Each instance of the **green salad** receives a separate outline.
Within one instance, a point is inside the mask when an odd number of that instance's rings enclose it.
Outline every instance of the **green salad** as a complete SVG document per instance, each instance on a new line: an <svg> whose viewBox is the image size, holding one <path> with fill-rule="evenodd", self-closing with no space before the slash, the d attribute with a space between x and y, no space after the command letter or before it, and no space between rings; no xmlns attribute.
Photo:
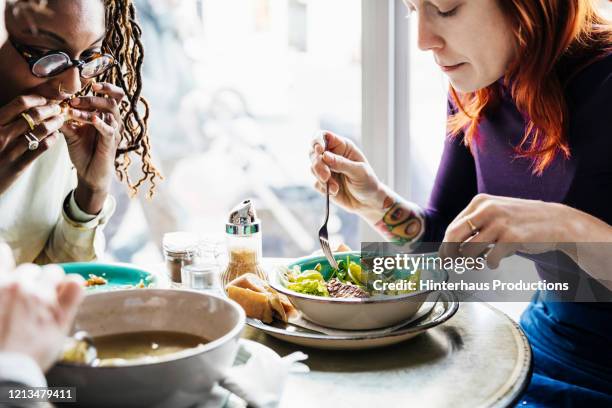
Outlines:
<svg viewBox="0 0 612 408"><path fill-rule="evenodd" d="M338 269L333 269L327 281L321 272L323 266L319 263L312 269L302 271L300 267L296 265L285 273L284 285L289 289L297 292L311 295L329 297L334 297L334 287L330 288L329 282L335 283L338 287L338 282L343 285L348 285L352 289L358 289L366 293L365 280L362 273L362 268L360 264L350 260L349 256L344 260L338 260ZM342 288L341 285L338 289Z"/></svg>
<svg viewBox="0 0 612 408"><path fill-rule="evenodd" d="M364 298L377 295L392 296L414 292L414 290L402 289L395 289L395 285L382 285L386 283L394 283L400 280L416 282L420 281L420 269L414 273L395 271L372 276L365 270L359 262L352 261L348 255L346 259L338 260L338 269L332 269L330 274L323 273L323 267L320 262L312 269L302 270L298 265L286 270L281 279L283 285L290 290L300 293L317 296L343 298ZM385 286L384 290L376 290L377 287ZM368 277L372 278L369 286ZM378 284L371 285L378 279Z"/></svg>

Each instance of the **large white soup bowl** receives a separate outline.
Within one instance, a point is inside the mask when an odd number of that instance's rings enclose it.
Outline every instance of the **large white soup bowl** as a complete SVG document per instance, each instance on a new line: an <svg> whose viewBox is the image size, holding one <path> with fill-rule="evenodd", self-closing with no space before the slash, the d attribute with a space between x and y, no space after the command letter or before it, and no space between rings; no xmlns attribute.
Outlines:
<svg viewBox="0 0 612 408"><path fill-rule="evenodd" d="M144 331L169 331L186 333L206 338L210 342L202 346L163 356L153 362L136 361L127 365L104 367L94 367L74 364L58 363L50 371L47 376L50 386L76 387L76 403L66 404L72 407L188 407L204 400L215 383L223 377L225 371L233 364L238 348L239 338L245 323L245 314L240 306L229 299L218 296L194 291L159 289L133 289L94 293L86 297L78 312L73 331L85 330L93 337L115 334Z"/></svg>

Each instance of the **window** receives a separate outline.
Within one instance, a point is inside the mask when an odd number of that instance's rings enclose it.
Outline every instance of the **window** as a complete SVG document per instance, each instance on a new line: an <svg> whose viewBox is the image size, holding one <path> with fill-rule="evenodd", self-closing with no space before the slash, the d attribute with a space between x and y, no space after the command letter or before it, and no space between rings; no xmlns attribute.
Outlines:
<svg viewBox="0 0 612 408"><path fill-rule="evenodd" d="M268 256L301 256L318 249L317 232L324 214L324 199L313 190L307 152L309 142L318 129L327 129L349 137L361 145L378 175L397 192L425 206L440 158L445 132L447 81L434 64L431 54L416 49L416 24L410 24L402 0L181 0L136 0L146 48L144 92L151 104L151 128L154 156L166 178L153 201L128 199L122 187L114 186L119 208L106 229L111 256L122 261L152 261L161 257L159 248L164 231L187 230L222 238L225 218L231 207L246 197L254 197L264 230L264 254ZM357 248L361 240L379 239L378 235L350 214L333 207L329 228L333 240ZM612 17L612 2L600 1L605 14Z"/></svg>
<svg viewBox="0 0 612 408"><path fill-rule="evenodd" d="M327 129L361 142L361 6L353 0L223 0L136 2L143 28L146 56L143 91L151 103L151 132L154 156L166 177L153 201L120 199L119 211L131 222L121 224L120 213L106 231L111 235L110 252L120 261L135 261L160 256L159 247L164 231L186 230L222 238L227 215L232 207L247 197L253 197L263 226L265 256L303 256L319 248L317 232L323 220L325 199L312 188L314 180L309 170L308 150L310 141L318 129ZM359 247L358 222L354 215L335 209L328 225L333 240L346 242L352 247Z"/></svg>

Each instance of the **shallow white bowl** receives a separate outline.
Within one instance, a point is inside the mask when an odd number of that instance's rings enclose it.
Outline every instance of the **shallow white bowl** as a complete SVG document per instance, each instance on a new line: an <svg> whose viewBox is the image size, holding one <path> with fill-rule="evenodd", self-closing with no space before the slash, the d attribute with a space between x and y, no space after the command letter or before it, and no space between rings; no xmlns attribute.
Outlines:
<svg viewBox="0 0 612 408"><path fill-rule="evenodd" d="M135 289L96 293L86 296L76 318L74 330L85 330L93 336L97 336L140 331L176 331L201 336L211 341L204 346L164 356L154 363L138 363L117 367L96 367L59 363L55 365L47 375L50 386L63 386L76 387L77 404L69 403L72 407L188 407L204 400L215 382L223 378L223 372L233 364L238 348L238 341L245 324L244 310L236 303L226 298L194 291L159 289Z"/></svg>
<svg viewBox="0 0 612 408"><path fill-rule="evenodd" d="M281 282L280 275L283 271L275 268L268 278L271 286L279 292L285 294L291 302L302 314L307 319L322 326L338 329L349 330L364 330L388 327L409 319L416 313L424 302L432 295L433 291L418 291L408 294L393 296L380 296L368 298L334 298L317 296L299 293L286 288ZM448 280L448 272L443 269L421 271L421 279L429 279L439 283ZM325 257L305 257L298 260L291 265L322 263L325 267L328 263ZM348 253L339 253L334 256L339 259L344 259Z"/></svg>

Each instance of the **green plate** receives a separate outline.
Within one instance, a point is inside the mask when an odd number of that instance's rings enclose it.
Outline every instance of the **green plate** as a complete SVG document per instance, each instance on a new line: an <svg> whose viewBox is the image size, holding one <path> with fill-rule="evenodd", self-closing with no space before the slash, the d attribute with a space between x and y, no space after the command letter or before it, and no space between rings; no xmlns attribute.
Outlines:
<svg viewBox="0 0 612 408"><path fill-rule="evenodd" d="M112 264L92 262L79 262L75 263L65 263L60 265L67 274L80 274L84 279L88 279L90 274L100 276L106 279L108 283L105 285L99 285L88 287L88 291L103 291L117 289L125 289L139 284L141 280L144 282L145 286L155 286L156 282L155 276L145 270L132 265L124 264Z"/></svg>
<svg viewBox="0 0 612 408"><path fill-rule="evenodd" d="M301 271L308 270L312 270L317 264L321 263L321 273L326 281L328 280L331 273L332 269L327 260L324 256L310 256L308 257L304 257L297 260L289 265L288 264L288 268L291 268L296 265L299 266ZM361 256L360 252L342 252L334 254L334 257L337 261L342 260L346 260L348 255L350 261L352 261L360 264Z"/></svg>

